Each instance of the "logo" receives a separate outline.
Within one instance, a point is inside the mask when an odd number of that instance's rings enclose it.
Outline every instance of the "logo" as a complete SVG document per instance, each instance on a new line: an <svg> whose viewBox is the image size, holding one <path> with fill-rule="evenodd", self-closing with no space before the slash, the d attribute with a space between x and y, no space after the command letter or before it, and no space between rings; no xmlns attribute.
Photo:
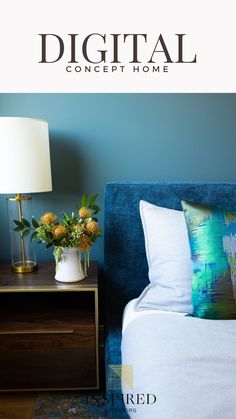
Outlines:
<svg viewBox="0 0 236 419"><path fill-rule="evenodd" d="M131 365L119 365L109 365L108 376L108 389L111 390L120 390L121 388L126 389L132 389L133 387L133 366Z"/></svg>
<svg viewBox="0 0 236 419"><path fill-rule="evenodd" d="M130 71L134 73L143 72L168 72L169 66L179 64L197 64L197 54L192 50L188 35L184 33L179 33L171 35L157 34L159 35L140 33L117 33L113 34L95 33L91 33L84 36L78 33L71 33L63 36L55 33L39 33L40 45L39 63L45 65L55 65L60 63L64 63L64 70L68 73L94 72L95 73L121 72Z"/></svg>

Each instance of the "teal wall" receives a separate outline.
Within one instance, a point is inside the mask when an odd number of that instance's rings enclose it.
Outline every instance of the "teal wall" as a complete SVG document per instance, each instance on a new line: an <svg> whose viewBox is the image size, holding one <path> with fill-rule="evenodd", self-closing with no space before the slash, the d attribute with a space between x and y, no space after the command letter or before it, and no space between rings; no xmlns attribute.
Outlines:
<svg viewBox="0 0 236 419"><path fill-rule="evenodd" d="M34 208L33 213L37 217L47 210L58 212L72 209L78 203L83 192L100 192L100 204L103 208L103 192L106 181L127 180L205 180L236 181L236 94L0 94L0 116L31 116L45 119L49 121L53 184L53 193L34 194ZM9 260L9 246L5 197L3 195L0 199L0 220L1 224L0 247L0 260ZM92 252L92 257L103 261L103 242L100 238ZM51 251L37 245L38 259L46 260L51 258Z"/></svg>

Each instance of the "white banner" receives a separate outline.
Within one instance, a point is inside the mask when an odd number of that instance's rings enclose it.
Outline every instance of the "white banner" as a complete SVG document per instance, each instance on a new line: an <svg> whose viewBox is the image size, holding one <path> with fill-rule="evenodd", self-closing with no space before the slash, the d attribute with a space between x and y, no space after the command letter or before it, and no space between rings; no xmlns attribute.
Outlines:
<svg viewBox="0 0 236 419"><path fill-rule="evenodd" d="M7 0L2 2L0 20L0 43L1 65L0 92L236 92L236 59L235 48L236 36L235 13L235 1L200 0L196 2L188 0L148 0L140 2L130 0L115 2L111 0L90 1L66 0L68 1L48 0L33 1L29 0Z"/></svg>

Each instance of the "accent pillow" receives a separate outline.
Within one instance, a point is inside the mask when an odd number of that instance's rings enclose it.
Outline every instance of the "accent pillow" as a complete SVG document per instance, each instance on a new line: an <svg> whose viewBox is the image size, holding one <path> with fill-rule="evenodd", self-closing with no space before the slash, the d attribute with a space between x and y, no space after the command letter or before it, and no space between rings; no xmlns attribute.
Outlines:
<svg viewBox="0 0 236 419"><path fill-rule="evenodd" d="M183 212L181 211L159 207L144 201L140 201L140 213L144 232L146 253L149 269L149 279L151 283L144 291L141 295L137 304L137 309L157 309L187 313L192 313L191 288L192 274L191 257L187 230Z"/></svg>
<svg viewBox="0 0 236 419"><path fill-rule="evenodd" d="M189 237L192 257L193 269L192 298L194 316L209 319L236 319L236 314L235 294L236 290L236 212L222 210L188 202L182 201Z"/></svg>

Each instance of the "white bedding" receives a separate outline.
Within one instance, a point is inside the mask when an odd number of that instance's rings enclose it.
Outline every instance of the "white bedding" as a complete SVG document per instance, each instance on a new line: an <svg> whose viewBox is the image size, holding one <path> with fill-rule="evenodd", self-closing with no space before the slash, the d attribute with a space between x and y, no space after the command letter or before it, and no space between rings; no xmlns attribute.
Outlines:
<svg viewBox="0 0 236 419"><path fill-rule="evenodd" d="M125 329L131 321L141 317L146 316L152 314L166 314L167 312L166 310L162 310L150 309L145 309L141 310L136 308L137 305L140 300L140 296L139 298L131 300L126 306L124 310L123 316L122 327L122 332L123 334ZM185 313L180 313L168 311L168 313L169 313L181 316L185 316Z"/></svg>
<svg viewBox="0 0 236 419"><path fill-rule="evenodd" d="M122 348L122 365L133 365L133 388L125 388L125 383L122 390L127 410L131 418L138 419L236 419L236 320L206 320L189 317L178 313L161 312L157 310L151 310L135 311L136 300L132 300L125 309L123 320ZM147 405L147 394L154 394L157 398L156 403ZM139 396L140 404L137 404L137 393L145 396ZM150 401L154 401L154 397L150 395Z"/></svg>

